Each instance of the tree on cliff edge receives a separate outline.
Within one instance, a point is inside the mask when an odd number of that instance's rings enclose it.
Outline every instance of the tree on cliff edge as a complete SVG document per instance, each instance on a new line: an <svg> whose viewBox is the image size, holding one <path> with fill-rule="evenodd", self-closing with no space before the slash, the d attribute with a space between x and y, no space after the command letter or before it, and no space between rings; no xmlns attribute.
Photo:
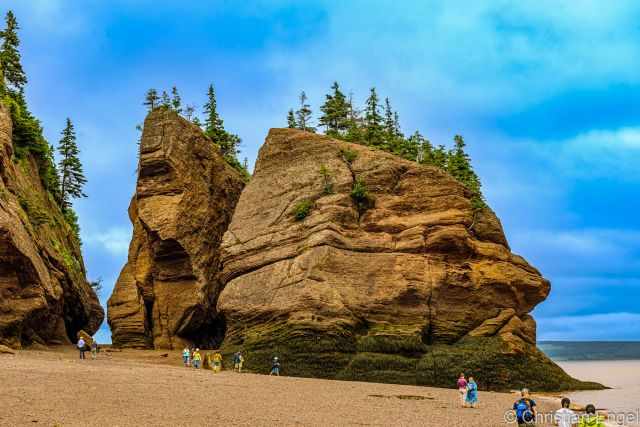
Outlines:
<svg viewBox="0 0 640 427"><path fill-rule="evenodd" d="M204 107L204 111L206 116L205 123L205 134L211 138L220 148L222 155L232 164L241 166L237 159L238 150L241 140L237 135L227 132L224 127L223 121L217 111L217 104L215 92L213 85L211 84L208 89L207 96L208 100Z"/></svg>
<svg viewBox="0 0 640 427"><path fill-rule="evenodd" d="M300 108L296 112L297 124L299 129L310 132L315 132L316 129L310 125L312 113L310 106L307 102L307 98L306 93L302 91L299 98L300 102Z"/></svg>
<svg viewBox="0 0 640 427"><path fill-rule="evenodd" d="M159 99L159 97L156 89L151 88L147 91L143 105L147 106L149 112L153 111L155 108L159 106L160 97Z"/></svg>
<svg viewBox="0 0 640 427"><path fill-rule="evenodd" d="M77 198L87 197L82 190L87 180L84 175L82 165L79 156L79 151L76 140L75 130L71 120L67 118L65 129L62 132L62 137L58 146L58 151L61 157L59 164L59 172L61 176L60 191L62 203L62 207L65 211L71 209L71 200Z"/></svg>
<svg viewBox="0 0 640 427"><path fill-rule="evenodd" d="M17 92L21 92L24 86L27 82L27 78L20 61L20 54L18 49L20 41L17 34L18 26L15 16L12 11L8 11L5 18L6 26L4 30L0 32L0 39L2 39L2 44L0 48L0 67L2 74L2 81L0 84L0 88L3 92L8 89Z"/></svg>
<svg viewBox="0 0 640 427"><path fill-rule="evenodd" d="M367 145L379 148L385 148L384 131L382 122L383 122L382 116L380 115L379 108L378 98L375 87L370 88L370 94L366 101L365 114L364 122L365 120L364 138Z"/></svg>

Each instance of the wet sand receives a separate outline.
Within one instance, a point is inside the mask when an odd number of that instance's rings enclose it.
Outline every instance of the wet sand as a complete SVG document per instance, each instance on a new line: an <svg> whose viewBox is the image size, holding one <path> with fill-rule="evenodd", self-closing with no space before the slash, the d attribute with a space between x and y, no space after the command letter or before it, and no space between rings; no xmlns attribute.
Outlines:
<svg viewBox="0 0 640 427"><path fill-rule="evenodd" d="M486 427L512 425L505 422L504 415L514 402L514 395L479 391L480 407L476 409L461 408L456 390L357 382L348 382L286 377L272 377L247 373L239 374L227 371L217 374L208 371L181 367L180 353L157 351L127 351L101 354L97 360L79 360L73 347L48 351L20 351L13 355L0 355L0 426L44 426L189 426L212 425L273 426L340 426L344 425L393 426L432 426L437 427L474 426ZM539 400L540 410L549 411L557 409L557 402L549 400Z"/></svg>
<svg viewBox="0 0 640 427"><path fill-rule="evenodd" d="M640 360L621 360L617 361L584 361L556 362L571 375L579 379L599 382L613 389L607 390L574 392L568 395L571 399L584 404L591 403L598 408L607 409L613 421L624 420L624 424L632 426L640 424Z"/></svg>

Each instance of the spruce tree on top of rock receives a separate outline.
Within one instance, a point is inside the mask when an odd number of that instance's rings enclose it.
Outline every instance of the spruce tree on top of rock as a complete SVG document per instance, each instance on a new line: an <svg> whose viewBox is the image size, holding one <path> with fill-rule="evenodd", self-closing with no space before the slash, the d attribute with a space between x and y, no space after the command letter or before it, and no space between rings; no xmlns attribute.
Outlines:
<svg viewBox="0 0 640 427"><path fill-rule="evenodd" d="M153 111L153 110L159 106L159 103L160 99L158 95L157 90L153 88L152 88L147 91L145 98L145 102L142 104L147 107L149 112Z"/></svg>
<svg viewBox="0 0 640 427"><path fill-rule="evenodd" d="M2 93L8 90L16 93L22 91L24 86L27 82L27 78L21 64L21 57L18 49L20 41L17 34L18 26L15 16L12 11L8 11L5 18L6 28L0 32L0 38L2 41L0 48L0 62L3 78L0 87Z"/></svg>
<svg viewBox="0 0 640 427"><path fill-rule="evenodd" d="M365 120L364 139L366 144L373 147L380 148L385 148L383 124L382 125L383 120L381 114L380 116L378 98L375 87L370 88L370 94L366 101L365 113L364 122Z"/></svg>
<svg viewBox="0 0 640 427"><path fill-rule="evenodd" d="M288 128L294 129L298 127L293 109L291 109L288 111L287 118L287 124Z"/></svg>
<svg viewBox="0 0 640 427"><path fill-rule="evenodd" d="M325 102L320 108L323 114L319 120L320 125L325 126L325 133L330 136L338 137L343 135L347 131L349 123L348 122L349 106L345 96L341 91L337 82L334 82L331 88L334 93L325 95Z"/></svg>
<svg viewBox="0 0 640 427"><path fill-rule="evenodd" d="M173 86L171 92L172 96L171 97L171 108L180 115L182 112L181 102L181 98L179 94L176 86Z"/></svg>
<svg viewBox="0 0 640 427"><path fill-rule="evenodd" d="M60 185L60 191L63 211L71 208L72 199L87 197L84 193L83 188L87 181L84 175L82 165L79 156L79 149L77 145L75 130L71 120L67 118L65 129L62 132L62 137L58 146L58 151L60 155L59 170L61 176Z"/></svg>
<svg viewBox="0 0 640 427"><path fill-rule="evenodd" d="M296 112L296 121L299 129L310 132L314 132L317 130L310 125L312 111L309 104L307 103L307 99L306 92L302 91L299 98L300 102L300 108Z"/></svg>

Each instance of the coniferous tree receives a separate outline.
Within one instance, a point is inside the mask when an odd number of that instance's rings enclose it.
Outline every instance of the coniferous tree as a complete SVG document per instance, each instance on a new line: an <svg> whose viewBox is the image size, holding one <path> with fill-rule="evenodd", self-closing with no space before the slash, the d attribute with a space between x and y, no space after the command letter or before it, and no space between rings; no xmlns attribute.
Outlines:
<svg viewBox="0 0 640 427"><path fill-rule="evenodd" d="M300 100L300 108L296 112L296 121L300 130L311 132L315 132L315 128L310 125L312 111L309 104L306 103L307 99L306 92L302 91L299 98Z"/></svg>
<svg viewBox="0 0 640 427"><path fill-rule="evenodd" d="M287 118L287 124L288 128L292 128L293 129L298 128L298 125L296 121L295 116L293 109L291 109L288 111Z"/></svg>
<svg viewBox="0 0 640 427"><path fill-rule="evenodd" d="M370 90L370 94L366 101L365 115L364 122L365 120L364 139L367 145L379 148L385 148L384 134L382 122L382 118L379 111L378 97L374 86Z"/></svg>
<svg viewBox="0 0 640 427"><path fill-rule="evenodd" d="M156 90L156 89L152 88L147 91L143 105L147 106L149 112L154 110L158 105L160 99Z"/></svg>
<svg viewBox="0 0 640 427"><path fill-rule="evenodd" d="M224 127L223 121L217 111L217 104L215 92L213 85L211 84L208 89L208 100L204 107L204 111L206 116L205 121L205 134L211 138L220 148L222 155L231 163L237 167L241 166L237 159L238 150L241 140L237 135L227 132Z"/></svg>
<svg viewBox="0 0 640 427"><path fill-rule="evenodd" d="M224 129L223 122L217 111L217 104L215 92L213 85L210 83L207 94L208 101L203 107L205 115L205 134L216 142L224 138Z"/></svg>
<svg viewBox="0 0 640 427"><path fill-rule="evenodd" d="M363 138L362 125L362 120L360 116L360 112L353 104L353 95L354 94L350 93L347 102L347 116L346 131L344 139L351 142L362 142L364 137Z"/></svg>
<svg viewBox="0 0 640 427"><path fill-rule="evenodd" d="M162 93L160 101L160 106L167 109L171 108L171 100L168 94L164 89L162 92Z"/></svg>
<svg viewBox="0 0 640 427"><path fill-rule="evenodd" d="M481 192L481 184L477 175L473 170L469 156L465 151L466 145L462 136L455 134L454 141L455 147L449 151L447 162L447 171L455 178L459 181L472 192L473 196L472 202L475 208L480 208L484 206L484 201Z"/></svg>
<svg viewBox="0 0 640 427"><path fill-rule="evenodd" d="M12 11L8 11L5 18L6 28L0 32L0 38L2 41L0 48L0 61L3 80L0 84L1 91L9 90L13 92L21 92L24 86L27 82L27 78L21 64L20 53L18 49L20 42L17 34L18 26L15 16Z"/></svg>
<svg viewBox="0 0 640 427"><path fill-rule="evenodd" d="M179 94L176 86L173 86L171 92L172 96L171 97L171 108L179 114L183 113L182 112L181 103L181 98Z"/></svg>
<svg viewBox="0 0 640 427"><path fill-rule="evenodd" d="M192 119L192 117L195 112L196 107L192 104L188 104L185 108L185 116L190 122Z"/></svg>
<svg viewBox="0 0 640 427"><path fill-rule="evenodd" d="M337 82L334 82L331 88L334 92L325 96L325 102L320 108L323 113L319 120L320 124L325 126L326 134L331 136L338 137L342 136L348 129L348 120L349 106L345 96L341 91Z"/></svg>
<svg viewBox="0 0 640 427"><path fill-rule="evenodd" d="M448 154L444 145L439 145L433 149L432 156L432 164L435 166L446 170L448 161Z"/></svg>
<svg viewBox="0 0 640 427"><path fill-rule="evenodd" d="M63 210L68 210L71 206L71 201L76 198L87 197L83 191L83 187L86 182L81 162L79 158L79 150L77 144L75 130L69 117L66 122L66 126L62 133L62 137L59 143L58 150L60 156L59 171L61 176L60 189L60 193Z"/></svg>

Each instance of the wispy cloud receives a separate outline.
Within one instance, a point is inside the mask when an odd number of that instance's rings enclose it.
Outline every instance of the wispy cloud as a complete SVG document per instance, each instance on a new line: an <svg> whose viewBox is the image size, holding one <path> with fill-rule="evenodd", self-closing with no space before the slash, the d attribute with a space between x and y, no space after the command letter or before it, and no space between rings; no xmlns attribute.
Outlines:
<svg viewBox="0 0 640 427"><path fill-rule="evenodd" d="M130 241L131 239L131 233L130 229L119 227L112 227L102 232L96 231L88 233L82 235L83 242L88 245L100 247L103 250L112 255L120 257L127 255Z"/></svg>

